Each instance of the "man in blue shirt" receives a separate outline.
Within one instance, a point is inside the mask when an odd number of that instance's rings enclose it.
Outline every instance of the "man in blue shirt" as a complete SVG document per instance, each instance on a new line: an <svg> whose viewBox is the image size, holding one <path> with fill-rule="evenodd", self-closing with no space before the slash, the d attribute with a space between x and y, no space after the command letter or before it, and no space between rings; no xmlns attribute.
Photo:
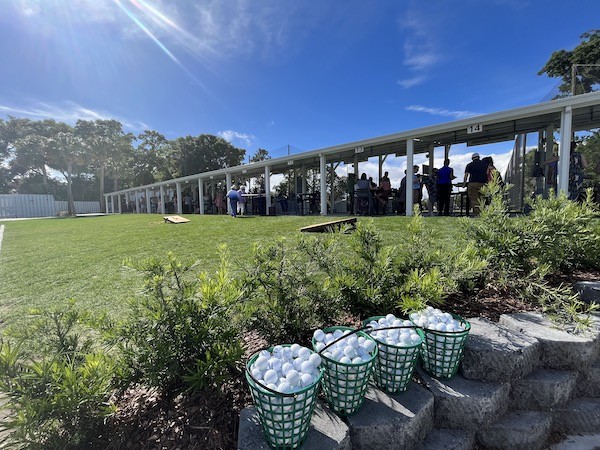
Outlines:
<svg viewBox="0 0 600 450"><path fill-rule="evenodd" d="M453 169L449 166L450 160L446 159L442 168L438 172L437 186L438 204L438 215L450 216L450 202L452 187L452 182L455 178Z"/></svg>
<svg viewBox="0 0 600 450"><path fill-rule="evenodd" d="M481 189L487 182L487 172L488 164L480 159L480 155L477 153L473 153L472 158L472 162L466 166L465 171L464 182L467 183L467 196L469 200L470 206L473 210L473 216L476 217L480 215L480 209Z"/></svg>

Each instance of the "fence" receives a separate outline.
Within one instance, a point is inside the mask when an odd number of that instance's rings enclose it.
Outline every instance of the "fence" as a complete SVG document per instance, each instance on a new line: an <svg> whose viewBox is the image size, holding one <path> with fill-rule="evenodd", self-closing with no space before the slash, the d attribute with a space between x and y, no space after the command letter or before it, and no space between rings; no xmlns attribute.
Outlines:
<svg viewBox="0 0 600 450"><path fill-rule="evenodd" d="M75 211L77 214L96 213L100 213L100 202L96 201L75 201ZM68 211L68 202L64 201L55 201L55 214L58 214L62 211Z"/></svg>
<svg viewBox="0 0 600 450"><path fill-rule="evenodd" d="M57 215L62 211L68 211L67 201L55 201L53 195L15 194L0 194L0 218L20 218L43 217L52 217ZM100 203L97 201L75 201L75 210L77 214L90 213L100 213Z"/></svg>

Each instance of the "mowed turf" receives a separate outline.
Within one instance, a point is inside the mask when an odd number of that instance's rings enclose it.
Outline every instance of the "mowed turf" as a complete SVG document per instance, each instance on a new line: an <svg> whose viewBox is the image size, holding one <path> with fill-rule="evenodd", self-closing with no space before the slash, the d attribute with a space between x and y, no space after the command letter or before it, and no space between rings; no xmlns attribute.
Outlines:
<svg viewBox="0 0 600 450"><path fill-rule="evenodd" d="M94 217L28 220L22 221L0 221L5 227L4 238L0 252L0 319L2 326L19 324L32 308L49 308L68 299L76 299L78 304L93 311L107 311L116 315L125 308L127 300L141 288L140 278L132 271L123 267L125 258L142 259L152 256L162 258L171 250L179 259L199 261L199 270L214 272L218 264L218 247L226 243L234 270L252 262L252 250L254 243L277 242L278 238L295 239L300 235L299 228L332 219L318 216L289 216L232 218L228 216L198 215L187 215L191 222L184 224L166 224L160 215L129 214ZM397 245L404 237L409 218L391 216L359 219L371 220L386 242ZM433 236L452 246L461 232L456 218L425 218L426 226Z"/></svg>

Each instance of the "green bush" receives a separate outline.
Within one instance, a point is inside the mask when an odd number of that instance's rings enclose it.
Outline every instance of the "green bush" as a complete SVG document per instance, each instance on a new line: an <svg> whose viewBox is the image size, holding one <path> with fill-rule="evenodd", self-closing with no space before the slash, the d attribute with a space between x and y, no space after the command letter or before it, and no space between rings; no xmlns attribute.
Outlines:
<svg viewBox="0 0 600 450"><path fill-rule="evenodd" d="M139 262L126 261L126 265L142 273L144 278L144 291L138 296L131 300L129 313L117 323L107 327L111 341L116 343L121 352L124 377L125 382L139 382L158 389L168 397L185 390L195 392L209 386L214 386L231 377L238 367L243 351L240 338L240 329L236 314L236 308L241 298L239 282L231 272L225 249L220 248L221 261L219 269L213 279L205 273L195 276L193 264L180 262L170 252L165 260L152 258Z"/></svg>
<svg viewBox="0 0 600 450"><path fill-rule="evenodd" d="M298 342L308 343L314 329L337 322L342 312L340 297L337 293L333 281L337 272L337 264L335 257L338 250L338 234L330 234L323 237L305 237L297 241L288 241L281 239L274 243L254 246L254 263L247 267L243 281L245 288L247 315L250 321L249 327L256 330L271 344Z"/></svg>
<svg viewBox="0 0 600 450"><path fill-rule="evenodd" d="M339 273L335 280L336 285L342 296L344 302L351 313L361 319L394 311L397 302L401 295L400 286L401 274L397 264L397 247L389 245L384 245L382 237L374 228L372 221L360 221L356 230L348 239L348 249L341 260Z"/></svg>
<svg viewBox="0 0 600 450"><path fill-rule="evenodd" d="M551 195L545 200L540 195L530 202L532 210L529 216L524 217L525 226L529 225L538 232L538 244L532 247L532 258L537 260L541 264L546 264L551 272L559 272L577 268L585 268L600 269L600 233L598 229L598 225L596 205L592 201L592 194L590 189L586 198L582 203L570 201L564 192L557 196Z"/></svg>
<svg viewBox="0 0 600 450"><path fill-rule="evenodd" d="M70 302L67 307L43 312L35 312L33 326L22 333L14 344L5 339L0 341L0 388L5 398L3 407L8 415L1 422L2 428L8 431L7 442L17 448L89 448L103 420L114 412L114 407L109 401L115 370L113 360L104 350L93 345L93 341L84 335L86 331L83 325L88 319L87 315L76 309L74 302ZM28 347L23 347L26 339Z"/></svg>

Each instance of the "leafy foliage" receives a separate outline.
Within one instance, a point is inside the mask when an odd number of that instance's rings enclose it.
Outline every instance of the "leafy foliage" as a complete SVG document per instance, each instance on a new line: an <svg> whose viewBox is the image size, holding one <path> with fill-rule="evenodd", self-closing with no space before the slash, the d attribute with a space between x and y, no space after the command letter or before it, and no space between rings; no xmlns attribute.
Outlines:
<svg viewBox="0 0 600 450"><path fill-rule="evenodd" d="M9 443L18 448L85 448L96 436L96 432L103 419L114 412L114 407L108 401L115 372L115 366L111 357L102 349L94 345L94 341L86 335L82 325L89 317L76 308L73 301L65 307L44 312L36 312L32 328L27 330L15 344L8 340L0 340L0 389L6 397L4 407L9 413L1 423L2 428L11 432L7 438ZM27 356L32 352L37 357ZM24 347L25 339L29 347Z"/></svg>
<svg viewBox="0 0 600 450"><path fill-rule="evenodd" d="M126 261L126 265L143 273L144 281L144 292L130 301L130 312L112 329L112 339L117 343L123 357L123 368L125 380L129 382L140 382L159 389L168 397L184 390L195 392L209 386L214 386L229 378L235 371L243 352L234 312L240 297L239 281L233 277L224 246L220 250L221 263L216 275L211 278L205 273L193 277L194 264L179 262L171 252L165 261L153 258L139 262Z"/></svg>
<svg viewBox="0 0 600 450"><path fill-rule="evenodd" d="M285 240L281 239L274 243L254 246L254 263L246 269L244 279L247 313L251 320L250 326L255 329L271 344L287 342L308 342L313 330L329 323L333 323L339 318L341 311L341 301L335 290L335 286L328 274L334 274L336 262L328 256L335 255L337 240L331 238L320 240L316 238L304 237L297 246Z"/></svg>
<svg viewBox="0 0 600 450"><path fill-rule="evenodd" d="M577 73L576 94L591 92L594 85L600 84L600 67L596 66L600 63L600 30L593 30L583 33L580 37L582 41L571 51L561 50L554 52L543 68L539 71L538 75L546 74L551 77L559 77L563 80L559 88L560 93L559 96L562 97L571 94L572 64L578 64Z"/></svg>

